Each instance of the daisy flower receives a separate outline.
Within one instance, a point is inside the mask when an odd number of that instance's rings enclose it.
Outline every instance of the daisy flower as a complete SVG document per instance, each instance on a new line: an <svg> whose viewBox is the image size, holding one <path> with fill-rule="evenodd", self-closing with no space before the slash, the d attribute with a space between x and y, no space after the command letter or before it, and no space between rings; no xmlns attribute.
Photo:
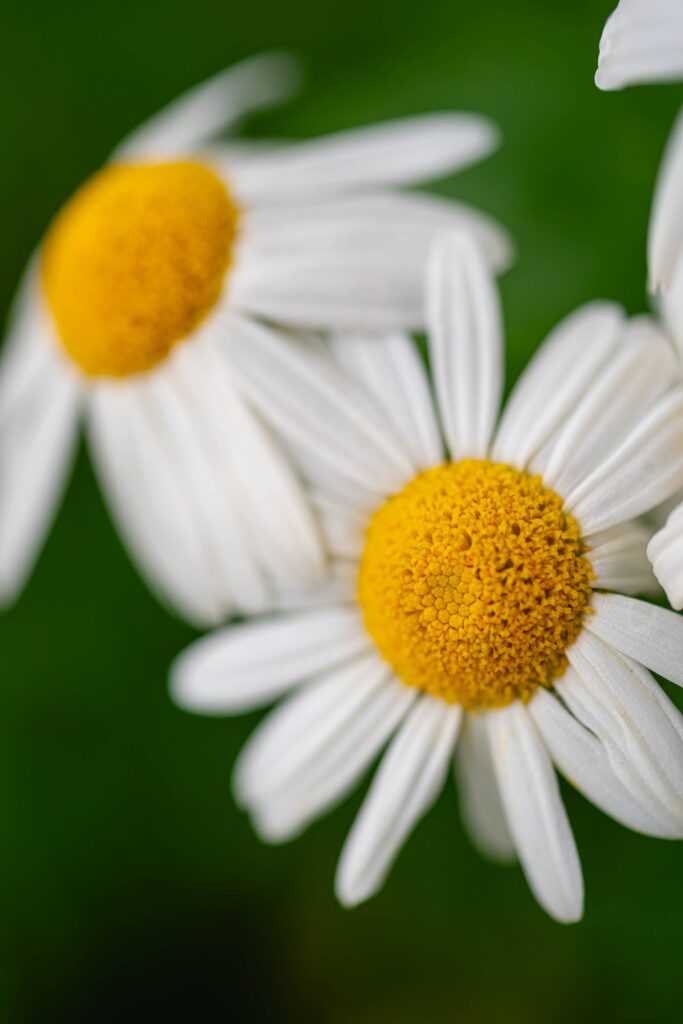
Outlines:
<svg viewBox="0 0 683 1024"><path fill-rule="evenodd" d="M584 306L556 328L521 377L496 428L503 381L501 320L496 290L476 243L457 234L440 241L428 268L428 337L437 409L416 350L406 335L344 337L330 352L276 337L254 325L232 354L243 380L288 444L310 483L340 588L337 598L208 634L180 655L172 670L172 694L181 707L215 715L254 708L289 694L258 728L236 763L234 791L265 841L286 841L346 794L387 746L342 853L336 876L337 898L350 907L378 891L406 838L437 797L454 758L462 815L476 843L493 858L519 860L538 902L557 920L570 922L582 917L583 875L553 766L598 807L631 829L659 837L683 837L683 719L648 670L683 685L683 618L631 596L651 591L654 583L645 552L649 533L637 518L683 484L683 397L670 344L646 317L627 323L620 308L604 302Z"/></svg>
<svg viewBox="0 0 683 1024"><path fill-rule="evenodd" d="M215 135L245 114L289 93L295 79L290 59L273 55L246 61L189 93L126 139L107 164L77 191L55 218L20 288L0 369L0 602L10 602L26 580L68 476L82 414L95 464L113 515L136 563L159 596L196 624L216 624L234 611L254 612L269 605L285 585L309 584L323 573L323 553L306 495L274 439L244 399L230 366L230 338L248 334L248 317L259 317L298 329L418 327L422 320L422 278L429 242L443 224L460 224L480 240L493 267L501 269L510 257L506 236L485 216L448 200L394 190L450 172L479 160L496 146L496 132L487 120L470 114L442 113L399 120L294 145L215 144Z"/></svg>
<svg viewBox="0 0 683 1024"><path fill-rule="evenodd" d="M602 37L596 83L603 90L617 89L635 83L683 79L683 5L677 0L622 0L608 20ZM681 357L683 353L683 110L672 131L662 162L655 191L648 236L648 286L663 328L669 334ZM672 500L656 511L656 518L662 520L670 513L662 529L653 538L647 550L654 572L674 608L683 609L683 501Z"/></svg>
<svg viewBox="0 0 683 1024"><path fill-rule="evenodd" d="M683 78L683 6L679 0L621 0L607 21L600 42L599 61L595 79L598 87L604 90L617 90L633 84L675 80Z"/></svg>
<svg viewBox="0 0 683 1024"><path fill-rule="evenodd" d="M671 134L658 176L650 220L648 243L648 282L653 304L659 316L662 328L668 333L680 363L683 356L683 111ZM671 604L677 609L683 608L683 504L680 495L657 512L657 518L666 524L650 541L648 553L656 576L664 589Z"/></svg>

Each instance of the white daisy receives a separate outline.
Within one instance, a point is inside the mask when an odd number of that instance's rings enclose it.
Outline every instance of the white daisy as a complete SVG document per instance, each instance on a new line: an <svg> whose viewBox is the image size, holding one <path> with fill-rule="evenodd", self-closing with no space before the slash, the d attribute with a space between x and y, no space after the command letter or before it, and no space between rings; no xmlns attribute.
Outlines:
<svg viewBox="0 0 683 1024"><path fill-rule="evenodd" d="M254 708L290 694L257 730L238 760L233 788L263 838L275 842L289 839L348 792L389 744L341 855L335 887L342 904L355 905L379 890L404 840L441 790L454 754L463 816L477 844L494 858L519 859L535 896L561 922L579 919L583 904L582 870L552 764L600 808L635 831L670 838L683 837L683 719L647 669L683 685L683 618L631 596L652 590L654 581L644 552L649 533L636 519L683 484L683 397L670 344L646 318L627 323L620 309L604 302L584 306L557 327L522 376L496 428L503 378L500 310L494 286L476 245L457 235L438 244L428 275L428 331L440 427L423 367L408 337L343 337L331 353L251 327L233 346L233 358L245 385L284 437L310 482L344 600L325 598L304 609L228 628L200 640L179 657L172 672L173 697L187 709L214 715Z"/></svg>
<svg viewBox="0 0 683 1024"><path fill-rule="evenodd" d="M618 89L633 83L682 79L683 75L683 4L678 0L622 0L606 23L600 46L600 59L595 81L602 89ZM648 234L648 286L663 327L683 357L683 110L671 133L658 176ZM652 539L647 551L655 573L672 605L679 610L683 608L683 503L679 496L658 509L656 518L662 520L670 513L663 527Z"/></svg>
<svg viewBox="0 0 683 1024"><path fill-rule="evenodd" d="M683 4L678 0L621 0L607 20L600 43L599 63L595 78L597 86L604 90L617 90L632 84L675 80L683 78Z"/></svg>
<svg viewBox="0 0 683 1024"><path fill-rule="evenodd" d="M648 281L653 303L659 315L662 327L668 334L679 357L679 374L683 350L683 111L673 129L662 162L656 187L650 220L648 243ZM648 551L655 574L664 589L671 604L679 610L683 607L683 505L680 494L677 499L666 504L662 510L658 510L658 518L663 521L670 512L664 526L652 539Z"/></svg>
<svg viewBox="0 0 683 1024"><path fill-rule="evenodd" d="M461 224L482 242L493 267L501 270L510 256L506 236L485 216L448 200L387 189L423 181L475 162L494 149L498 136L489 122L475 115L446 113L411 118L289 146L209 145L215 133L291 89L294 68L286 57L268 56L245 62L186 95L127 139L57 215L20 289L0 370L0 603L13 599L29 572L67 478L82 412L92 453L114 515L134 558L156 592L196 624L215 624L232 612L261 610L287 584L309 584L322 574L323 555L311 512L299 481L271 436L245 402L230 370L230 338L248 330L235 313L275 320L286 326L311 329L418 327L422 321L422 277L429 241L443 224Z"/></svg>

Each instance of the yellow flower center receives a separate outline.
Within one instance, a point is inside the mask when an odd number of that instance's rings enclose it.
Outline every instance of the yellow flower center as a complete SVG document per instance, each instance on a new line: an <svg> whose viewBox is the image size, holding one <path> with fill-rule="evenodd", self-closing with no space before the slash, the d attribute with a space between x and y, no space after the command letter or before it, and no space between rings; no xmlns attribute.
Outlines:
<svg viewBox="0 0 683 1024"><path fill-rule="evenodd" d="M561 498L543 485L541 478L489 461L470 460L439 466L419 475L375 512L369 524L358 580L359 599L367 628L382 655L404 682L469 710L503 706L516 699L527 700L538 686L549 686L567 665L566 650L579 633L590 597L593 575L576 520L564 510Z"/></svg>
<svg viewBox="0 0 683 1024"><path fill-rule="evenodd" d="M210 312L221 292L235 234L238 212L221 180L205 164L189 161L144 165L109 165L90 179L61 210L47 235L42 254L42 280L47 300L63 347L87 375L119 377L146 371L163 359L178 341L187 337Z"/></svg>

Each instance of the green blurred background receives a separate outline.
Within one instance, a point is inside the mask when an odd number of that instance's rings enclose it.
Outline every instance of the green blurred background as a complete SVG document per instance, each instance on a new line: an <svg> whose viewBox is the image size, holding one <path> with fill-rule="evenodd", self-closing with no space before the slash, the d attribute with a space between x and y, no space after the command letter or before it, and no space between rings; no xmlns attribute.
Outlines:
<svg viewBox="0 0 683 1024"><path fill-rule="evenodd" d="M289 848L263 848L231 801L228 774L237 751L259 716L221 720L194 718L174 709L166 695L165 667L194 634L158 607L134 573L113 531L86 457L81 452L72 486L32 581L19 604L0 618L0 1019L12 1024L153 1019L441 1024L447 1022L673 1021L682 1017L683 847L632 835L570 792L566 795L586 874L587 912L582 925L554 925L535 904L518 869L488 865L463 836L453 792L448 791L409 842L384 892L354 913L340 910L332 896L333 871L341 843L359 803L359 793ZM99 164L119 137L186 87L251 52L284 45L303 56L309 85L299 101L248 124L249 134L302 137L387 117L445 108L475 109L493 117L504 131L505 148L485 164L444 183L443 192L473 201L505 222L518 240L519 261L503 282L511 382L554 322L581 301L601 296L621 299L633 313L645 307L645 239L651 191L661 151L683 90L657 86L601 95L593 85L599 35L613 0L502 0L370 3L365 0L268 0L242 5L214 0L55 4L40 0L5 9L0 44L0 117L5 141L0 169L0 308L5 312L23 265L60 202Z"/></svg>

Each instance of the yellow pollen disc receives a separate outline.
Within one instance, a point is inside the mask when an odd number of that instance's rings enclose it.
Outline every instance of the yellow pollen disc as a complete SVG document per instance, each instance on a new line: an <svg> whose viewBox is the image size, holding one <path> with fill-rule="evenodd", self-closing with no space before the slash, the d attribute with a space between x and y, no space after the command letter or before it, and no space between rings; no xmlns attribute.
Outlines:
<svg viewBox="0 0 683 1024"><path fill-rule="evenodd" d="M503 706L516 699L527 700L538 686L548 686L567 666L566 649L577 637L588 606L594 574L585 553L577 521L564 510L561 498L543 485L541 478L489 461L469 460L438 466L418 476L374 514L369 524L358 580L359 599L367 628L380 652L404 682L469 710Z"/></svg>
<svg viewBox="0 0 683 1024"><path fill-rule="evenodd" d="M221 292L235 234L238 212L221 180L205 164L185 161L145 165L110 165L88 181L59 213L48 233L42 253L42 277L45 294L64 348L87 375L120 377L149 370L169 353L174 344L192 332L214 306Z"/></svg>

